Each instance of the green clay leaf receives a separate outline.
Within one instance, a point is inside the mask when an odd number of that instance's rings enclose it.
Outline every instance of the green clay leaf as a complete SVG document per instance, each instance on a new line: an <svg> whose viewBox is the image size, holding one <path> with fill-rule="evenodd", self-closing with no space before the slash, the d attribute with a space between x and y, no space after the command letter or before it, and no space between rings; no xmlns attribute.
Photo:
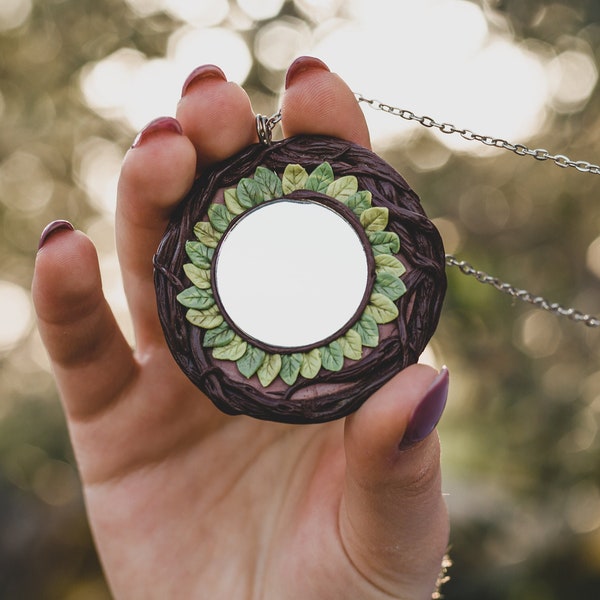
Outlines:
<svg viewBox="0 0 600 600"><path fill-rule="evenodd" d="M236 334L228 345L213 348L212 353L213 358L220 360L235 361L239 360L245 353L247 349L247 342L238 336Z"/></svg>
<svg viewBox="0 0 600 600"><path fill-rule="evenodd" d="M231 342L235 336L234 332L224 320L220 325L208 331L204 336L202 344L205 347L212 347L212 348L225 346Z"/></svg>
<svg viewBox="0 0 600 600"><path fill-rule="evenodd" d="M213 329L223 323L223 318L215 304L214 306L206 310L189 309L186 314L186 319L194 325L206 329Z"/></svg>
<svg viewBox="0 0 600 600"><path fill-rule="evenodd" d="M283 195L282 183L281 180L274 171L261 166L256 168L254 176L254 180L257 184L262 192L265 200L269 200L279 198Z"/></svg>
<svg viewBox="0 0 600 600"><path fill-rule="evenodd" d="M337 199L345 203L346 200L357 193L358 187L358 182L356 176L351 175L341 177L330 184L325 192L327 195Z"/></svg>
<svg viewBox="0 0 600 600"><path fill-rule="evenodd" d="M300 353L292 353L294 354L282 355L282 363L279 375L282 380L288 385L291 386L295 383L300 372L300 370L303 360L303 355Z"/></svg>
<svg viewBox="0 0 600 600"><path fill-rule="evenodd" d="M195 285L184 290L176 296L179 303L188 308L193 308L199 310L204 310L209 308L216 303L211 290L207 289L199 289Z"/></svg>
<svg viewBox="0 0 600 600"><path fill-rule="evenodd" d="M300 164L288 164L284 171L282 179L282 189L284 194L288 194L298 189L304 189L305 182L308 178L308 173Z"/></svg>
<svg viewBox="0 0 600 600"><path fill-rule="evenodd" d="M378 326L374 318L367 314L363 314L359 321L351 328L360 335L363 347L376 347L379 343L379 331Z"/></svg>
<svg viewBox="0 0 600 600"><path fill-rule="evenodd" d="M225 190L224 194L224 198L225 204L228 210L232 215L236 216L243 213L246 209L238 202L236 189L231 188Z"/></svg>
<svg viewBox="0 0 600 600"><path fill-rule="evenodd" d="M365 310L365 314L372 316L377 323L382 324L390 322L394 320L398 317L398 309L392 300L385 295L378 293L373 293Z"/></svg>
<svg viewBox="0 0 600 600"><path fill-rule="evenodd" d="M325 194L334 180L334 174L331 166L328 162L324 162L313 170L306 180L304 185L305 189L314 191Z"/></svg>
<svg viewBox="0 0 600 600"><path fill-rule="evenodd" d="M406 268L399 259L389 254L381 254L374 257L375 260L376 274L388 273L396 277L400 277L406 272Z"/></svg>
<svg viewBox="0 0 600 600"><path fill-rule="evenodd" d="M374 232L368 232L367 235L372 247L373 252L375 256L382 254L395 254L399 252L400 248L400 239L397 233L385 231L376 231Z"/></svg>
<svg viewBox="0 0 600 600"><path fill-rule="evenodd" d="M360 221L367 233L380 231L384 230L388 223L389 215L389 209L384 207L371 207L371 208L364 210L360 216Z"/></svg>
<svg viewBox="0 0 600 600"><path fill-rule="evenodd" d="M323 368L335 372L339 371L343 368L344 360L344 355L341 346L338 341L333 341L328 345L320 348Z"/></svg>
<svg viewBox="0 0 600 600"><path fill-rule="evenodd" d="M211 263L214 253L214 249L207 246L198 241L187 241L185 247L187 255L195 266L202 269L210 269Z"/></svg>
<svg viewBox="0 0 600 600"><path fill-rule="evenodd" d="M201 221L197 223L194 227L194 233L200 242L207 246L211 248L216 248L220 239L222 234L214 229L212 225L208 222Z"/></svg>
<svg viewBox="0 0 600 600"><path fill-rule="evenodd" d="M193 285L200 289L206 290L211 288L210 275L210 269L202 269L191 263L187 263L183 265L183 270Z"/></svg>
<svg viewBox="0 0 600 600"><path fill-rule="evenodd" d="M239 181L236 191L238 202L244 209L249 209L259 205L266 199L263 192L256 181L250 178L244 178Z"/></svg>
<svg viewBox="0 0 600 600"><path fill-rule="evenodd" d="M360 217L363 212L372 207L372 194L368 191L359 191L341 200L345 205L353 211L356 216Z"/></svg>
<svg viewBox="0 0 600 600"><path fill-rule="evenodd" d="M302 363L300 367L300 374L307 379L313 379L317 375L321 368L322 364L321 353L318 348L302 354Z"/></svg>
<svg viewBox="0 0 600 600"><path fill-rule="evenodd" d="M353 360L359 360L362 356L362 340L360 334L352 328L346 334L337 340L341 347L344 356Z"/></svg>
<svg viewBox="0 0 600 600"><path fill-rule="evenodd" d="M233 217L225 205L219 204L210 204L208 211L208 216L211 224L216 231L222 233L226 231Z"/></svg>
<svg viewBox="0 0 600 600"><path fill-rule="evenodd" d="M274 380L280 372L282 364L281 356L278 354L266 354L264 361L257 370L257 375L260 382L263 387L268 387Z"/></svg>
<svg viewBox="0 0 600 600"><path fill-rule="evenodd" d="M247 378L249 378L253 376L261 365L265 359L266 353L262 350L249 344L247 344L246 350L243 356L236 361L239 372Z"/></svg>
<svg viewBox="0 0 600 600"><path fill-rule="evenodd" d="M406 286L402 280L388 273L381 273L377 275L373 290L374 292L382 294L394 301L401 297L406 291Z"/></svg>

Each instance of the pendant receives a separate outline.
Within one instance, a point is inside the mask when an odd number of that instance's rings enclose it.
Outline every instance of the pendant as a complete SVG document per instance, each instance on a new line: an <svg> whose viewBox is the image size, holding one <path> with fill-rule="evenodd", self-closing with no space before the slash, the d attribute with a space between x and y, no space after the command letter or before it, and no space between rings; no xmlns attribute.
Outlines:
<svg viewBox="0 0 600 600"><path fill-rule="evenodd" d="M174 214L154 258L156 291L159 315L168 346L181 370L224 412L289 423L314 423L328 421L349 415L396 373L417 361L437 326L446 289L445 258L441 237L405 180L376 154L356 144L325 136L299 136L268 144L255 144L203 173Z"/></svg>

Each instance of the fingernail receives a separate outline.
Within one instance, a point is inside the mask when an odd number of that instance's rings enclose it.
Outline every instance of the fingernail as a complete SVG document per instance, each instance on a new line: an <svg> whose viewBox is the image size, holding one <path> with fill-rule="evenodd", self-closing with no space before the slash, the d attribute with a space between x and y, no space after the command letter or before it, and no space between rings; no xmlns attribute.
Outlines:
<svg viewBox="0 0 600 600"><path fill-rule="evenodd" d="M444 366L429 388L421 401L417 406L409 422L402 440L400 444L400 449L405 449L425 439L434 429L438 423L441 417L445 407L448 394L449 384L449 370Z"/></svg>
<svg viewBox="0 0 600 600"><path fill-rule="evenodd" d="M226 82L227 80L226 75L217 65L207 64L198 67L192 71L183 84L181 95L183 97L187 92L191 84L202 79L211 78L219 78Z"/></svg>
<svg viewBox="0 0 600 600"><path fill-rule="evenodd" d="M42 232L39 242L38 247L38 251L44 245L51 235L60 230L64 230L73 231L74 229L73 225L69 221L65 220L55 220L47 225Z"/></svg>
<svg viewBox="0 0 600 600"><path fill-rule="evenodd" d="M290 66L286 74L285 89L289 87L295 78L301 73L309 70L318 69L328 71L330 71L329 67L322 61L317 58L308 56L303 56L296 59Z"/></svg>
<svg viewBox="0 0 600 600"><path fill-rule="evenodd" d="M149 123L138 133L131 146L132 149L139 146L152 134L161 131L168 131L182 135L183 131L181 126L177 120L171 117L160 117L155 119Z"/></svg>

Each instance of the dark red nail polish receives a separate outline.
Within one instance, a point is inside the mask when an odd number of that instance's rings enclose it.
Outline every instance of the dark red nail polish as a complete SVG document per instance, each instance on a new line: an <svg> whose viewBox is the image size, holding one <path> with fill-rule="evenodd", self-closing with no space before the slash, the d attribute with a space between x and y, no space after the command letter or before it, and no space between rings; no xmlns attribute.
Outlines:
<svg viewBox="0 0 600 600"><path fill-rule="evenodd" d="M168 131L182 135L183 131L181 126L177 120L171 117L160 117L155 119L146 125L137 135L132 144L131 148L136 148L142 144L151 134L161 131Z"/></svg>
<svg viewBox="0 0 600 600"><path fill-rule="evenodd" d="M217 65L207 64L198 67L192 71L185 81L182 88L181 97L185 95L192 83L194 83L202 79L211 78L218 78L227 81L226 75Z"/></svg>
<svg viewBox="0 0 600 600"><path fill-rule="evenodd" d="M440 420L446 404L449 386L449 370L444 366L429 388L421 401L417 406L409 422L402 440L400 444L400 449L405 449L425 439L434 429Z"/></svg>
<svg viewBox="0 0 600 600"><path fill-rule="evenodd" d="M74 229L73 225L69 221L65 220L55 220L47 225L42 232L39 242L38 246L38 250L41 249L51 235L57 231L62 230L73 231Z"/></svg>
<svg viewBox="0 0 600 600"><path fill-rule="evenodd" d="M303 56L296 59L290 66L286 74L285 87L287 89L299 74L306 71L316 69L330 72L329 67L324 62L317 58L308 56Z"/></svg>

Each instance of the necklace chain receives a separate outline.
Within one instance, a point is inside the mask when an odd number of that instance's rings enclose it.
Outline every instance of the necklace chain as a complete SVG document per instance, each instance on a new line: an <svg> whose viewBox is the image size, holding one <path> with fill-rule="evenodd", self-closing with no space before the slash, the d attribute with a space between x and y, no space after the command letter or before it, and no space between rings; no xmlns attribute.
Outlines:
<svg viewBox="0 0 600 600"><path fill-rule="evenodd" d="M420 116L409 110L396 107L383 103L378 100L366 98L361 93L354 93L358 103L365 103L374 110L379 110L410 121L415 121L427 128L435 128L445 134L457 134L469 141L476 141L485 145L508 150L520 156L530 156L540 161L550 160L562 168L572 167L581 172L586 172L594 174L600 174L600 166L583 160L575 161L562 154L552 154L548 150L540 148L532 149L522 144L514 144L503 139L476 133L468 129L463 129L446 122L440 123L428 116Z"/></svg>
<svg viewBox="0 0 600 600"><path fill-rule="evenodd" d="M459 128L449 123L439 123L429 116L419 116L409 110L392 106L374 99L369 99L358 93L354 93L358 103L365 103L375 110L379 110L410 121L415 121L428 128L435 128L446 134L457 134L469 141L477 141L487 145L511 151L520 156L530 156L540 161L550 160L560 167L565 168L572 167L581 172L600 174L600 166L584 161L574 161L562 154L554 155L544 149L531 149L522 144L513 144L503 139L475 133L470 130ZM573 308L568 308L525 290L516 287L484 272L476 269L470 264L447 253L445 257L447 266L458 268L465 275L473 277L482 284L490 285L499 291L521 301L551 313L591 327L600 327L600 319ZM280 110L268 118L261 115L257 115L257 129L261 143L271 144L272 130L281 119L282 115Z"/></svg>

